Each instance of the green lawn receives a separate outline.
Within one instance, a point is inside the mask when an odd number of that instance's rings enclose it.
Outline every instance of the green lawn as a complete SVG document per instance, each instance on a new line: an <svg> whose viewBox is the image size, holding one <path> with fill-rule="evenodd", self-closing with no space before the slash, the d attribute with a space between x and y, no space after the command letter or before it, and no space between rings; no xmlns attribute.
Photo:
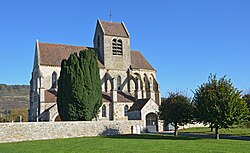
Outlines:
<svg viewBox="0 0 250 153"><path fill-rule="evenodd" d="M219 133L222 134L230 135L241 136L250 136L250 128L230 128L226 129L219 129ZM206 127L199 127L197 128L191 128L178 131L180 132L195 133L211 134L214 134L214 132L211 132L210 128Z"/></svg>
<svg viewBox="0 0 250 153"><path fill-rule="evenodd" d="M131 152L146 152L150 153L159 152L175 152L179 153L188 152L214 152L218 153L239 152L249 152L250 148L250 141L234 140L224 140L204 139L188 137L180 137L176 138L170 135L127 135L123 136L101 137L88 137L78 138L60 139L54 140L32 141L13 143L0 144L0 153L10 153L15 152L26 153L33 152L37 153L41 152L46 153L54 152L63 153L73 152L77 153L82 152L91 152L95 153L102 152L114 153Z"/></svg>

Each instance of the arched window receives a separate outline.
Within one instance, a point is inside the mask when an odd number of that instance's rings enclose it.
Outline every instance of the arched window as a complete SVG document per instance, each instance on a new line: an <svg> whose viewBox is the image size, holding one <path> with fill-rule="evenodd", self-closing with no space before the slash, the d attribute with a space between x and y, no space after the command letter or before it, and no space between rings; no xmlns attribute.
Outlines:
<svg viewBox="0 0 250 153"><path fill-rule="evenodd" d="M54 72L52 74L52 88L56 88L57 86L57 74L58 73Z"/></svg>
<svg viewBox="0 0 250 153"><path fill-rule="evenodd" d="M102 117L106 117L106 106L104 104L102 107Z"/></svg>
<svg viewBox="0 0 250 153"><path fill-rule="evenodd" d="M127 111L128 113L128 105L125 105L124 108L124 116L128 116Z"/></svg>
<svg viewBox="0 0 250 153"><path fill-rule="evenodd" d="M120 90L121 88L121 77L119 75L117 78L117 89Z"/></svg>
<svg viewBox="0 0 250 153"><path fill-rule="evenodd" d="M118 39L113 39L112 42L112 49L113 55L121 55L122 57L123 53L123 49L122 40L121 39L117 40Z"/></svg>

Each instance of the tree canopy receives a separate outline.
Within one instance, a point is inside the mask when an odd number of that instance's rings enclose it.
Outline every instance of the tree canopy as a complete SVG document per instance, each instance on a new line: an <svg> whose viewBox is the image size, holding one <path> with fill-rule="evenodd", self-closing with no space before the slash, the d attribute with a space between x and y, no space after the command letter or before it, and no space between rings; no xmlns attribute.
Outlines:
<svg viewBox="0 0 250 153"><path fill-rule="evenodd" d="M161 118L164 122L165 126L169 124L172 124L175 128L175 136L179 135L178 134L177 132L180 124L182 126L184 125L191 122L192 118L192 106L189 98L179 93L170 93L169 97L164 101L162 103L159 109L159 112L160 120Z"/></svg>
<svg viewBox="0 0 250 153"><path fill-rule="evenodd" d="M245 101L247 104L248 109L250 109L250 93L247 94L243 96L243 97Z"/></svg>
<svg viewBox="0 0 250 153"><path fill-rule="evenodd" d="M227 128L234 124L238 124L245 121L247 119L248 113L247 109L246 104L242 98L241 93L238 89L234 87L230 80L226 79L225 76L217 80L216 75L210 75L207 83L204 83L195 90L194 97L193 101L196 108L195 118L198 121L209 125L216 130L216 139L219 139L219 131L218 133L219 128Z"/></svg>
<svg viewBox="0 0 250 153"><path fill-rule="evenodd" d="M60 76L58 82L58 93L57 98L58 110L61 120L65 121L76 120L83 120L81 121L91 120L96 117L99 109L102 104L102 99L101 82L99 73L99 69L96 55L93 50L84 50L79 53L79 57L76 53L71 54L67 61L65 58L61 63L61 69Z"/></svg>

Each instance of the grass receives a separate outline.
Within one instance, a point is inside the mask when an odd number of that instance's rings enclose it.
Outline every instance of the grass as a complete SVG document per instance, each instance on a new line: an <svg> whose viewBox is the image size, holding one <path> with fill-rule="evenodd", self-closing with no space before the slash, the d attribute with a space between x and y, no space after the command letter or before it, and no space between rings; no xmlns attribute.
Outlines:
<svg viewBox="0 0 250 153"><path fill-rule="evenodd" d="M71 153L91 152L95 153L104 152L112 153L135 152L133 153L141 152L145 153L162 152L166 153L167 152L179 153L184 152L193 152L191 153L200 152L198 153L207 152L225 153L232 152L249 152L250 148L249 141L235 140L223 140L205 139L189 137L183 137L181 136L176 138L171 135L120 135L122 136L99 137L68 138L68 139L45 140L39 141L31 141L12 143L0 144L0 152L3 153L30 153L34 152L37 153L44 152L48 153L52 152L61 153Z"/></svg>
<svg viewBox="0 0 250 153"><path fill-rule="evenodd" d="M228 135L241 136L250 136L250 128L244 128L234 127L236 128L220 129L219 128L219 133L222 134ZM210 134L214 134L214 132L211 132L211 129L207 127L198 127L196 128L192 128L180 130L179 132L194 133Z"/></svg>

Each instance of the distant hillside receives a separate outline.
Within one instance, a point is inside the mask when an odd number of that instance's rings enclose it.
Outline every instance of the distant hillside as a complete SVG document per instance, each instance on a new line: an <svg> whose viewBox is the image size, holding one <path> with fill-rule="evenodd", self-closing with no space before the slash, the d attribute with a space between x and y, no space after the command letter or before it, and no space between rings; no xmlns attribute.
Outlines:
<svg viewBox="0 0 250 153"><path fill-rule="evenodd" d="M28 108L29 106L29 85L12 85L0 84L0 110L7 110L19 108Z"/></svg>

